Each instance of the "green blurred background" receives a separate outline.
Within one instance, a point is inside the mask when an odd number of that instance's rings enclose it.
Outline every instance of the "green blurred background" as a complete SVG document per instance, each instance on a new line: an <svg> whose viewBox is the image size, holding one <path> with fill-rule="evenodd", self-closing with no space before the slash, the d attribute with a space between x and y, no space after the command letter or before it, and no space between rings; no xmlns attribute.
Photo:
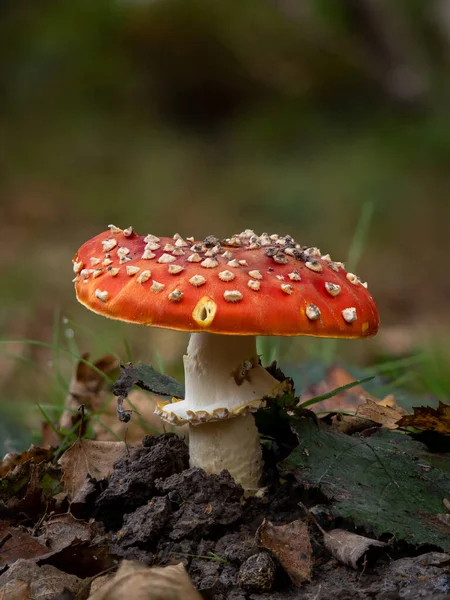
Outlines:
<svg viewBox="0 0 450 600"><path fill-rule="evenodd" d="M111 223L145 234L225 237L246 228L291 235L302 244L317 246L340 261L350 256L350 265L368 284L379 305L383 325L379 337L359 343L292 340L281 344L281 355L292 361L313 354L332 360L337 356L368 364L379 356L406 355L431 344L444 352L449 348L450 172L450 3L446 0L285 0L233 2L229 0L20 1L0 3L0 185L2 252L0 290L0 338L4 340L38 340L75 351L114 352L123 358L162 363L175 371L187 338L181 333L150 331L97 317L76 303L73 291L71 258L80 245ZM52 349L25 343L2 343L0 355L0 405L27 407L22 401L51 402L65 387L55 379L55 364L66 359Z"/></svg>

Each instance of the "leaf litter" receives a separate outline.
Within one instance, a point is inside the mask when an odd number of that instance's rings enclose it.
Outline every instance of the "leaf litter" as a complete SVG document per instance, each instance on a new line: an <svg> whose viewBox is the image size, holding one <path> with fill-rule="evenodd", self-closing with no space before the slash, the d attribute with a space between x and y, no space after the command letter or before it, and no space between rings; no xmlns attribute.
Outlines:
<svg viewBox="0 0 450 600"><path fill-rule="evenodd" d="M52 449L33 449L1 462L0 503L0 598L56 598L65 591L78 600L120 600L132 597L224 600L297 599L299 586L306 600L316 598L385 598L384 593L401 592L400 599L449 593L450 508L449 455L434 453L399 429L404 413L391 396L382 401L355 386L338 393L357 395L358 401L351 403L359 423L339 432L337 425L343 405L328 405L327 415L318 417L308 408L320 405L303 408L290 383L284 398L273 399L255 416L263 438L266 469L265 490L249 498L226 472L209 476L190 465L185 441L173 434L145 437L139 446L127 448L122 442L80 438L56 460ZM145 386L161 393L182 394L182 386L152 370ZM90 377L89 370L76 374L86 387L92 384L91 409L103 392L103 382ZM131 380L142 385L145 369L127 373L117 391L129 394ZM343 386L350 382L342 371L333 380ZM410 582L405 582L404 573L411 573Z"/></svg>

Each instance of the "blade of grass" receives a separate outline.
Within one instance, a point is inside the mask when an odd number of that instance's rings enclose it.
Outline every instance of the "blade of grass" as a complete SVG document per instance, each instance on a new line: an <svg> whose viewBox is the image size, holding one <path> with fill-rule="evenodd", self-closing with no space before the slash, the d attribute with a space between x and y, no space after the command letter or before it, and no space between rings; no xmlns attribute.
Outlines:
<svg viewBox="0 0 450 600"><path fill-rule="evenodd" d="M304 408L333 397L343 391L347 390L374 379L374 376L370 376L355 381L339 387L329 392L311 399L299 404L299 407Z"/></svg>

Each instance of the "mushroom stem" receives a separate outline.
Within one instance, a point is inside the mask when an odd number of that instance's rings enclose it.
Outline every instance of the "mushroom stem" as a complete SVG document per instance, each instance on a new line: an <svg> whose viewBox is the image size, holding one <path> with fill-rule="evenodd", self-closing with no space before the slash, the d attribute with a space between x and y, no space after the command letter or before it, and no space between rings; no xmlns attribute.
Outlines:
<svg viewBox="0 0 450 600"><path fill-rule="evenodd" d="M262 454L258 431L252 413L244 416L234 417L224 421L215 421L196 426L190 425L189 434L190 466L200 467L208 473L219 473L226 468L235 480L243 486L245 490L259 489L262 472Z"/></svg>
<svg viewBox="0 0 450 600"><path fill-rule="evenodd" d="M191 466L199 466L209 473L217 473L226 468L237 482L242 484L245 489L258 488L262 472L262 457L258 432L251 412L259 407L264 396L269 395L279 386L279 382L260 366L256 350L256 336L228 336L205 333L192 333L188 347L187 354L184 358L185 374L185 400L170 406L174 410L189 410L190 415L198 415L198 420L190 419L189 445Z"/></svg>

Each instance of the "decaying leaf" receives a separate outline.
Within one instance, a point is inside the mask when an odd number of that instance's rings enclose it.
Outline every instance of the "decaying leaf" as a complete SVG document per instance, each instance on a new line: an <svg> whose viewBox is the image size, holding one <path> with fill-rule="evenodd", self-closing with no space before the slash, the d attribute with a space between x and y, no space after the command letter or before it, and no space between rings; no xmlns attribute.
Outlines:
<svg viewBox="0 0 450 600"><path fill-rule="evenodd" d="M259 546L267 549L276 557L294 584L299 587L306 581L310 580L312 567L312 550L310 540L308 527L306 523L300 520L294 521L286 525L276 526L269 521L265 519L258 529L256 535L256 542Z"/></svg>
<svg viewBox="0 0 450 600"><path fill-rule="evenodd" d="M389 533L412 544L433 544L446 550L450 549L450 527L438 520L437 515L442 513L443 499L450 497L450 460L449 456L429 453L422 444L401 433L384 429L377 430L370 438L347 436L306 419L291 423L298 436L299 444L281 466L285 469L291 469L294 475L300 477L303 484L319 488L333 504L333 510L337 516L352 520L357 525L361 525L378 536Z"/></svg>
<svg viewBox="0 0 450 600"><path fill-rule="evenodd" d="M432 431L440 434L450 436L450 405L440 402L439 403L438 408L427 406L413 407L413 415L406 415L396 424L401 427L412 427L428 431Z"/></svg>
<svg viewBox="0 0 450 600"><path fill-rule="evenodd" d="M355 569L361 567L363 563L368 562L379 555L381 549L386 547L385 543L375 540L340 529L335 529L329 532L323 532L323 538L325 547L329 550L334 557L342 563Z"/></svg>
<svg viewBox="0 0 450 600"><path fill-rule="evenodd" d="M356 415L360 417L369 419L372 421L389 429L397 429L399 420L406 414L405 410L397 406L393 407L388 404L387 400L391 400L392 396L384 399L384 401L376 402L372 399L368 397L365 398L365 403L357 407Z"/></svg>
<svg viewBox="0 0 450 600"><path fill-rule="evenodd" d="M34 445L31 445L29 449L21 453L12 453L6 454L0 464L0 477L3 478L18 465L30 461L39 464L43 462L47 462L51 460L53 456L53 450L48 448L41 448Z"/></svg>
<svg viewBox="0 0 450 600"><path fill-rule="evenodd" d="M14 527L9 526L7 522L0 522L0 538L1 542L0 549L0 572L4 566L11 565L19 559L24 559L35 558L46 554L48 550L45 546L26 532Z"/></svg>
<svg viewBox="0 0 450 600"><path fill-rule="evenodd" d="M139 563L123 560L116 575L90 596L88 600L127 600L131 597L135 600L201 600L200 594L195 590L182 563L165 567L157 567L149 568Z"/></svg>
<svg viewBox="0 0 450 600"><path fill-rule="evenodd" d="M68 513L53 516L42 524L40 531L40 535L38 539L47 546L47 552L57 552L70 545L76 540L87 542L91 539L92 535L91 526L84 521L76 519L73 515Z"/></svg>
<svg viewBox="0 0 450 600"><path fill-rule="evenodd" d="M84 582L76 576L61 572L53 566L47 565L40 567L30 560L19 559L4 573L0 577L0 600L48 600L62 593L66 590L76 595L82 587Z"/></svg>
<svg viewBox="0 0 450 600"><path fill-rule="evenodd" d="M83 486L88 475L94 479L107 478L111 472L114 464L125 450L126 447L124 442L114 442L96 441L85 439L78 439L61 457L58 462L63 471L63 475L62 480L64 488L70 499L74 498L76 494Z"/></svg>
<svg viewBox="0 0 450 600"><path fill-rule="evenodd" d="M50 463L42 463L36 464L31 460L18 465L3 478L0 487L0 518L16 518L21 515L25 515L30 519L39 518L46 509L51 510L55 495L61 490L59 469Z"/></svg>

